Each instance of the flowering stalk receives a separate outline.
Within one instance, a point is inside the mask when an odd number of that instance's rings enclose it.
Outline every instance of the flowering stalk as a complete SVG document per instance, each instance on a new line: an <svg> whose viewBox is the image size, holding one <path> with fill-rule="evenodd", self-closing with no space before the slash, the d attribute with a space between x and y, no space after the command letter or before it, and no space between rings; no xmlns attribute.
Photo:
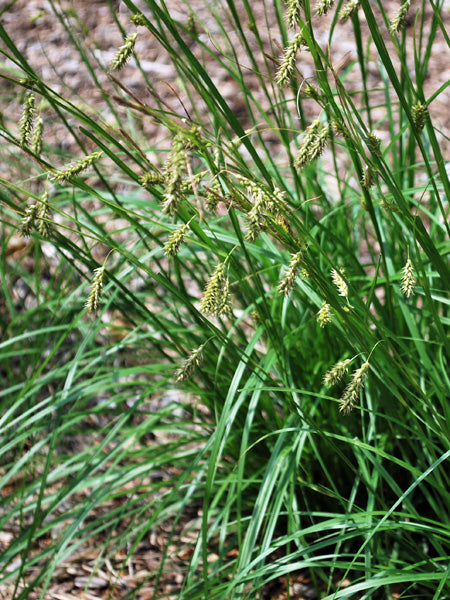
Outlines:
<svg viewBox="0 0 450 600"><path fill-rule="evenodd" d="M405 26L406 18L408 11L410 7L410 0L405 0L402 4L393 20L391 22L389 29L390 33L398 32Z"/></svg>
<svg viewBox="0 0 450 600"><path fill-rule="evenodd" d="M38 117L35 122L34 129L31 142L31 149L34 154L39 155L42 150L43 126L43 121L41 117Z"/></svg>
<svg viewBox="0 0 450 600"><path fill-rule="evenodd" d="M334 0L319 0L317 3L317 7L316 7L318 15L325 15L330 9L333 5L334 4Z"/></svg>
<svg viewBox="0 0 450 600"><path fill-rule="evenodd" d="M287 296L294 288L296 278L299 274L301 268L302 252L300 251L295 254L294 253L292 257L287 271L283 278L280 281L277 289L280 294Z"/></svg>
<svg viewBox="0 0 450 600"><path fill-rule="evenodd" d="M361 2L361 0L351 0L340 10L339 15L339 17L342 22L345 22L355 14L359 7Z"/></svg>
<svg viewBox="0 0 450 600"><path fill-rule="evenodd" d="M229 289L229 281L225 274L224 267L225 263L219 263L214 272L211 276L206 286L201 302L200 310L205 315L219 316L231 312L231 297Z"/></svg>
<svg viewBox="0 0 450 600"><path fill-rule="evenodd" d="M347 359L340 361L327 371L323 379L323 383L327 386L332 386L339 382L348 372L348 366L352 361L352 359Z"/></svg>
<svg viewBox="0 0 450 600"><path fill-rule="evenodd" d="M414 272L414 268L412 262L409 257L406 263L402 270L401 289L406 298L410 298L414 294L414 290L417 282Z"/></svg>
<svg viewBox="0 0 450 600"><path fill-rule="evenodd" d="M320 309L317 315L317 321L322 328L324 327L331 322L331 305L323 301Z"/></svg>
<svg viewBox="0 0 450 600"><path fill-rule="evenodd" d="M38 204L30 204L26 209L23 217L20 224L20 230L21 234L25 237L29 237L33 230L38 213Z"/></svg>
<svg viewBox="0 0 450 600"><path fill-rule="evenodd" d="M293 28L297 26L300 21L301 17L301 11L303 7L303 0L288 0L286 18L289 27Z"/></svg>
<svg viewBox="0 0 450 600"><path fill-rule="evenodd" d="M305 43L305 39L302 33L297 33L286 48L275 78L277 84L284 86L288 85L294 73L296 64L296 57L301 45Z"/></svg>
<svg viewBox="0 0 450 600"><path fill-rule="evenodd" d="M104 265L94 270L94 276L92 282L91 290L88 297L86 302L85 307L89 312L96 312L100 305L101 295L103 287L103 281L105 270L105 265Z"/></svg>
<svg viewBox="0 0 450 600"><path fill-rule="evenodd" d="M55 182L61 184L69 181L75 176L86 170L91 167L95 160L97 160L102 156L103 152L98 151L81 159L74 164L57 171L53 173L52 178Z"/></svg>
<svg viewBox="0 0 450 600"><path fill-rule="evenodd" d="M38 231L42 237L47 238L50 236L51 226L50 228L49 217L48 194L47 190L45 191L39 201L38 205L37 218L37 222L36 226Z"/></svg>
<svg viewBox="0 0 450 600"><path fill-rule="evenodd" d="M25 101L23 112L19 125L20 131L20 144L22 148L28 145L31 133L33 126L33 120L35 101L35 97L32 92L28 92L26 96Z"/></svg>
<svg viewBox="0 0 450 600"><path fill-rule="evenodd" d="M173 257L177 255L181 246L181 245L184 240L185 234L190 224L186 223L179 227L169 238L165 246L164 247L164 251L167 256Z"/></svg>
<svg viewBox="0 0 450 600"><path fill-rule="evenodd" d="M365 379L367 377L367 373L369 366L369 362L366 361L362 366L353 373L351 382L350 383L345 390L343 395L340 400L340 406L339 410L345 414L349 414L353 408L357 401Z"/></svg>
<svg viewBox="0 0 450 600"><path fill-rule="evenodd" d="M203 344L198 347L192 350L188 358L185 359L181 365L177 370L175 374L175 381L178 383L185 381L191 376L193 370L200 365L202 358L202 352L204 348L205 344Z"/></svg>
<svg viewBox="0 0 450 600"><path fill-rule="evenodd" d="M118 50L111 64L111 70L120 70L124 66L131 56L134 50L135 44L136 43L137 33L135 33L130 35L126 38L124 43Z"/></svg>
<svg viewBox="0 0 450 600"><path fill-rule="evenodd" d="M348 298L348 286L344 279L343 278L336 269L332 269L331 276L332 274L332 281L337 288L340 296L342 296L346 298Z"/></svg>

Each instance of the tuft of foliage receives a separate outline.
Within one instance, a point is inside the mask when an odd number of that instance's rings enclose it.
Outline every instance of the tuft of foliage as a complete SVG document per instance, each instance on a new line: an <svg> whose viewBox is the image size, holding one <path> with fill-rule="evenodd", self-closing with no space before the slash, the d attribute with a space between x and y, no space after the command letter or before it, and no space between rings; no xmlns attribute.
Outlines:
<svg viewBox="0 0 450 600"><path fill-rule="evenodd" d="M108 1L122 43L112 63L99 60L88 40L72 32L82 17L50 0L51 16L61 24L103 101L89 105L63 79L43 79L0 20L0 77L13 108L0 121L0 162L9 167L0 180L0 328L1 531L11 534L0 558L0 585L9 585L13 600L45 596L61 565L90 543L99 548L94 571L114 562L114 590L142 541L160 523L168 527L167 545L179 543L177 527L188 510L196 509L196 528L178 599L223 600L264 597L270 582L308 573L321 598L445 598L450 596L450 402L450 303L448 142L433 116L433 102L448 93L448 83L432 91L425 83L436 40L450 47L444 20L444 1L402 3L396 15L387 14L382 2L204 2L195 16L186 1L186 21L158 0L145 0L145 10L126 0L130 20L125 27ZM173 96L168 100L140 62L139 37L151 35L174 70ZM171 555L165 550L159 568L122 597L137 599L143 586L165 595L160 582L171 567ZM344 67L336 67L342 29L355 40L355 50ZM146 97L127 87L127 68L140 72ZM155 125L167 134L158 148L149 141L148 128ZM70 143L59 146L51 128L62 127ZM220 84L225 78L233 83L233 96L226 95Z"/></svg>

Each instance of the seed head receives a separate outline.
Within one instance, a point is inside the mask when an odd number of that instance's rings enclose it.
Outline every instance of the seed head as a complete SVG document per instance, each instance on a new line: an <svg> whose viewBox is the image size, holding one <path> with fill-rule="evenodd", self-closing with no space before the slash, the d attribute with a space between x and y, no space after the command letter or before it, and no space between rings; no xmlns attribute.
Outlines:
<svg viewBox="0 0 450 600"><path fill-rule="evenodd" d="M175 374L175 381L178 383L185 381L190 377L194 369L201 364L202 356L202 352L205 344L202 345L192 350L192 351L188 358L185 359L181 365L177 370Z"/></svg>
<svg viewBox="0 0 450 600"><path fill-rule="evenodd" d="M49 213L48 197L48 193L49 192L45 191L39 201L38 205L37 218L37 222L36 226L38 231L42 237L47 238L50 236L51 229Z"/></svg>
<svg viewBox="0 0 450 600"><path fill-rule="evenodd" d="M347 374L348 370L348 366L352 361L352 359L345 359L335 364L332 368L328 370L323 379L323 383L327 386L331 387L337 383Z"/></svg>
<svg viewBox="0 0 450 600"><path fill-rule="evenodd" d="M27 92L25 99L22 116L20 120L19 126L20 130L20 144L22 148L28 146L29 140L33 126L33 120L35 101L35 95L31 92Z"/></svg>
<svg viewBox="0 0 450 600"><path fill-rule="evenodd" d="M414 272L414 268L412 262L410 258L408 258L406 263L402 270L401 289L402 292L406 298L410 298L414 294L414 290L417 282Z"/></svg>
<svg viewBox="0 0 450 600"><path fill-rule="evenodd" d="M333 5L334 4L334 0L319 0L316 7L318 16L319 15L325 15L330 9Z"/></svg>
<svg viewBox="0 0 450 600"><path fill-rule="evenodd" d="M231 312L231 297L229 289L229 282L227 277L225 276L224 263L219 263L214 272L211 276L206 286L201 302L200 310L205 315L219 316Z"/></svg>
<svg viewBox="0 0 450 600"><path fill-rule="evenodd" d="M368 166L367 165L362 176L361 183L364 188L368 189L374 185L374 178L372 169Z"/></svg>
<svg viewBox="0 0 450 600"><path fill-rule="evenodd" d="M135 44L136 43L137 33L135 33L130 35L126 38L124 43L118 50L111 64L111 70L120 70L124 66L131 56L134 50Z"/></svg>
<svg viewBox="0 0 450 600"><path fill-rule="evenodd" d="M307 128L303 140L295 160L295 166L300 169L306 166L313 160L319 157L323 152L325 148L328 136L328 126L321 126L320 120L316 118Z"/></svg>
<svg viewBox="0 0 450 600"><path fill-rule="evenodd" d="M405 26L406 20L406 16L410 6L410 0L405 0L402 4L393 20L391 22L389 29L390 33L398 32Z"/></svg>
<svg viewBox="0 0 450 600"><path fill-rule="evenodd" d="M163 184L165 182L165 178L163 174L159 173L148 172L140 176L139 181L142 186L147 189L159 184Z"/></svg>
<svg viewBox="0 0 450 600"><path fill-rule="evenodd" d="M286 297L294 289L296 277L299 275L301 268L302 252L300 251L295 254L293 254L287 271L283 278L280 281L278 287L278 292Z"/></svg>
<svg viewBox="0 0 450 600"><path fill-rule="evenodd" d="M372 132L367 135L366 141L367 145L372 153L377 156L381 157L381 140Z"/></svg>
<svg viewBox="0 0 450 600"><path fill-rule="evenodd" d="M78 175L82 172L86 170L91 167L95 160L97 160L102 156L103 152L98 151L81 159L76 163L68 166L56 172L51 175L52 179L57 183L61 184L70 181L73 177Z"/></svg>
<svg viewBox="0 0 450 600"><path fill-rule="evenodd" d="M300 23L301 17L301 11L303 7L303 0L288 0L286 18L289 27L294 28Z"/></svg>
<svg viewBox="0 0 450 600"><path fill-rule="evenodd" d="M89 312L96 312L98 309L100 304L101 296L103 285L103 281L105 269L105 265L104 265L94 270L94 276L92 281L91 290L88 297L86 302L85 307Z"/></svg>
<svg viewBox="0 0 450 600"><path fill-rule="evenodd" d="M324 327L331 322L331 305L323 301L320 309L317 315L317 321L322 328Z"/></svg>
<svg viewBox="0 0 450 600"><path fill-rule="evenodd" d="M212 183L205 197L205 203L207 208L209 212L213 213L216 211L220 198L223 194L222 193L222 189L219 180L215 179Z"/></svg>
<svg viewBox="0 0 450 600"><path fill-rule="evenodd" d="M296 57L301 45L305 45L305 39L302 33L297 33L286 48L275 78L277 84L284 86L284 85L288 85L294 73L296 65Z"/></svg>
<svg viewBox="0 0 450 600"><path fill-rule="evenodd" d="M337 288L340 296L342 296L346 298L348 298L348 288L347 284L343 278L340 274L336 269L332 269L331 274L332 276L332 280L334 284Z"/></svg>
<svg viewBox="0 0 450 600"><path fill-rule="evenodd" d="M184 224L178 228L170 237L168 241L164 247L165 254L172 257L177 255L182 243L184 240L185 234L189 226L188 224Z"/></svg>
<svg viewBox="0 0 450 600"><path fill-rule="evenodd" d="M365 362L362 366L353 373L351 381L345 390L340 400L340 405L339 410L345 414L349 414L358 400L360 392L367 374L367 371L369 367L369 363Z"/></svg>
<svg viewBox="0 0 450 600"><path fill-rule="evenodd" d="M194 11L190 10L186 23L186 28L189 33L194 37L198 35L197 25L196 18Z"/></svg>
<svg viewBox="0 0 450 600"><path fill-rule="evenodd" d="M165 165L166 188L164 193L163 210L171 216L175 215L182 199L182 190L183 176L186 168L188 157L185 148L184 136L180 133L174 135L172 150Z"/></svg>
<svg viewBox="0 0 450 600"><path fill-rule="evenodd" d="M340 20L343 22L347 21L358 9L360 5L361 1L362 0L351 0L340 10L339 15Z"/></svg>
<svg viewBox="0 0 450 600"><path fill-rule="evenodd" d="M30 204L26 209L23 217L20 224L20 230L21 234L25 237L29 237L33 230L37 216L38 212L38 204Z"/></svg>
<svg viewBox="0 0 450 600"><path fill-rule="evenodd" d="M31 144L31 149L34 154L39 155L41 154L42 150L43 125L43 121L41 117L38 117L35 122L34 127Z"/></svg>
<svg viewBox="0 0 450 600"><path fill-rule="evenodd" d="M414 127L418 133L422 132L425 125L426 119L428 115L428 110L426 106L419 101L412 107L411 111Z"/></svg>
<svg viewBox="0 0 450 600"><path fill-rule="evenodd" d="M133 14L130 18L130 22L134 24L136 26L145 26L146 24L146 20L143 14L141 13L135 13L137 14Z"/></svg>

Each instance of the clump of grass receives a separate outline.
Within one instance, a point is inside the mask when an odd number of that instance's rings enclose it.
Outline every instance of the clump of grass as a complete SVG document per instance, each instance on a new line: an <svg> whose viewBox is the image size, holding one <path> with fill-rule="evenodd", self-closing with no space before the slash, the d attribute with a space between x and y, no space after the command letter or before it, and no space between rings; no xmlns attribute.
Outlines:
<svg viewBox="0 0 450 600"><path fill-rule="evenodd" d="M433 103L448 90L445 85L430 92L425 83L435 41L449 45L443 1L417 7L413 27L408 29L407 1L393 17L380 2L287 2L285 6L262 1L270 28L260 21L252 3L204 4L211 20L179 22L179 14L148 0L144 15L126 0L134 24L149 32L177 73L169 100L141 68L133 33L118 50L112 65L101 66L116 91L107 94L99 82L97 57L75 36L69 37L105 100L100 110L59 92L55 82L42 80L1 23L2 54L16 70L0 72L10 89L25 93L17 120L5 115L0 132L8 147L10 176L2 179L1 262L5 292L0 311L5 338L0 342L0 367L8 382L1 393L2 485L7 485L0 528L17 532L0 561L0 582L14 582L14 600L37 590L44 597L58 566L88 540L104 534L97 565L124 551L126 565L150 529L163 521L177 524L186 510L201 504L180 597L221 599L265 596L267 583L281 578L291 595L290 580L306 570L323 598L447 597L449 540L449 302L447 141L433 115ZM67 156L50 144L47 119L45 145L35 142L34 98L39 96L74 144ZM119 70L134 52L146 91L145 99L128 88ZM355 39L355 52L345 69L336 69L337 41L345 31ZM153 148L144 128L150 121L166 132L165 148ZM156 590L171 558L163 552L160 569L145 582ZM23 257L12 261L16 229L25 236ZM225 97L217 83L222 76L234 84L234 98ZM84 435L85 445L74 453L66 448L74 433ZM71 36L70 17L52 4L55 16ZM38 181L48 176L56 183L50 199ZM154 412L148 409L148 397L162 398ZM46 545L40 543L53 528L60 533ZM325 45L323 27L325 12L331 17ZM408 72L406 56L414 52L414 73ZM17 486L17 471L26 471L28 477ZM175 390L177 401L165 405L165 398ZM167 473L162 485L151 473ZM62 517L57 513L63 502L69 512ZM86 301L86 280L94 275ZM304 80L303 60L312 74ZM27 339L26 355L16 352ZM238 118L235 98L243 104ZM102 121L106 106L112 119ZM141 442L152 433L155 443Z"/></svg>

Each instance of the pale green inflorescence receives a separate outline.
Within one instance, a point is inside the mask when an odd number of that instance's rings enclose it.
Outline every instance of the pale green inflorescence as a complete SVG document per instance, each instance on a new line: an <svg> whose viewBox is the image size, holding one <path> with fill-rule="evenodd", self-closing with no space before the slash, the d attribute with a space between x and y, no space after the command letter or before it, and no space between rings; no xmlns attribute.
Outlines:
<svg viewBox="0 0 450 600"><path fill-rule="evenodd" d="M398 32L405 26L406 18L408 11L410 7L410 0L405 0L400 7L396 15L392 20L389 29L391 33Z"/></svg>
<svg viewBox="0 0 450 600"><path fill-rule="evenodd" d="M28 92L26 96L22 116L19 123L20 133L20 144L22 148L28 145L33 127L33 120L35 101L35 97L32 92Z"/></svg>
<svg viewBox="0 0 450 600"><path fill-rule="evenodd" d="M287 271L283 278L281 279L277 288L279 293L286 296L293 290L295 285L295 281L301 270L302 252L300 251L294 254L293 254Z"/></svg>
<svg viewBox="0 0 450 600"><path fill-rule="evenodd" d="M105 270L105 265L102 266L94 270L94 276L92 281L91 290L88 297L86 302L85 307L89 312L96 312L100 305L101 295L103 287L103 282Z"/></svg>
<svg viewBox="0 0 450 600"><path fill-rule="evenodd" d="M295 71L297 54L301 46L305 44L305 39L302 33L297 33L286 48L280 65L276 75L276 83L283 86L288 85Z"/></svg>
<svg viewBox="0 0 450 600"><path fill-rule="evenodd" d="M329 304L325 301L323 301L320 309L317 315L317 321L322 328L326 326L327 324L331 323L331 305Z"/></svg>
<svg viewBox="0 0 450 600"><path fill-rule="evenodd" d="M133 53L137 37L137 33L133 33L127 37L124 43L118 50L111 64L111 70L119 70L124 67L127 62Z"/></svg>
<svg viewBox="0 0 450 600"><path fill-rule="evenodd" d="M364 381L367 376L367 372L369 367L369 362L366 361L362 366L353 373L351 381L345 390L340 400L340 405L339 410L345 414L349 414L354 407L359 397L360 392L363 386Z"/></svg>
<svg viewBox="0 0 450 600"><path fill-rule="evenodd" d="M406 298L410 298L414 293L415 288L417 281L414 272L414 268L412 262L410 258L408 258L406 263L402 270L401 288L402 292Z"/></svg>
<svg viewBox="0 0 450 600"><path fill-rule="evenodd" d="M348 367L352 360L353 359L346 359L341 361L340 361L327 371L323 379L323 383L327 386L332 386L341 381L344 376L348 373Z"/></svg>
<svg viewBox="0 0 450 600"><path fill-rule="evenodd" d="M70 165L60 170L55 171L51 176L54 181L59 184L70 182L71 178L78 175L86 170L91 167L93 163L101 157L103 153L101 151L97 151L81 159L73 165Z"/></svg>
<svg viewBox="0 0 450 600"><path fill-rule="evenodd" d="M206 286L201 302L201 312L206 315L217 316L228 314L231 310L231 297L229 289L229 281L225 274L225 268L224 263L219 263L214 272L211 276Z"/></svg>

